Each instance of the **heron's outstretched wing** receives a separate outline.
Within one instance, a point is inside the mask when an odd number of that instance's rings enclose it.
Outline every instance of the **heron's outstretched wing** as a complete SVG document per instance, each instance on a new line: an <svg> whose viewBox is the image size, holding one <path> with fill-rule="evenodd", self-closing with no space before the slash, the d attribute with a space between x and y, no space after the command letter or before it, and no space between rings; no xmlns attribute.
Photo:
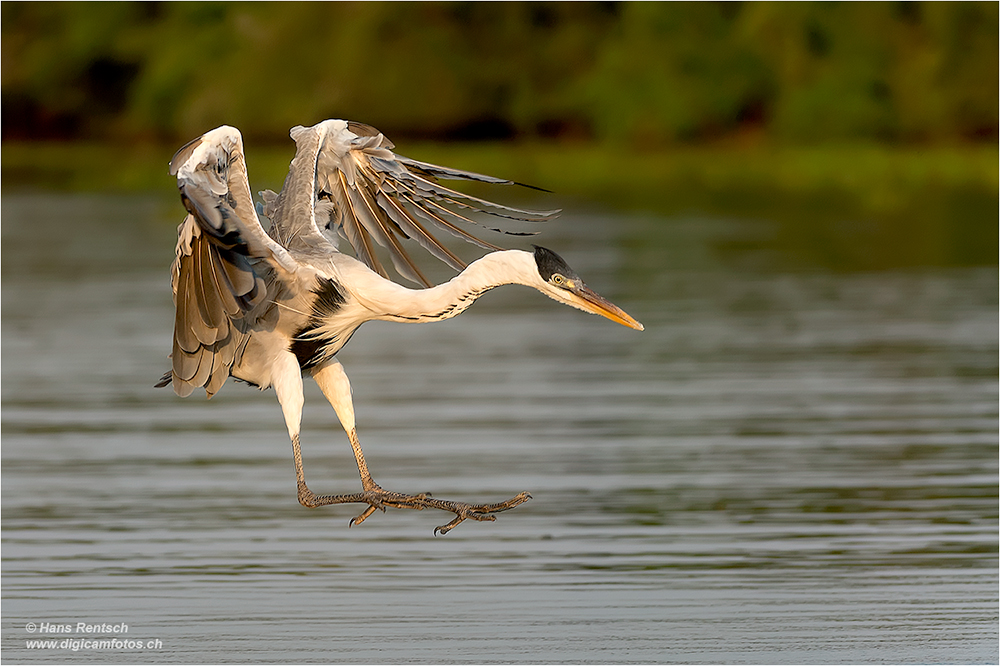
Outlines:
<svg viewBox="0 0 1000 666"><path fill-rule="evenodd" d="M403 277L426 286L432 285L415 264L401 241L410 237L435 257L457 270L463 270L466 264L451 252L429 231L428 226L441 228L469 242L490 250L503 249L471 234L459 225L484 226L462 212L486 213L496 217L527 221L546 221L558 215L559 210L538 212L508 207L465 194L441 185L437 179L460 179L508 185L511 181L407 159L393 152L394 145L374 128L363 124L338 120L328 120L308 128L299 126L292 129L291 134L297 145L297 152L282 191L267 207L273 222L272 233L286 248L315 246L322 236L322 228L335 229L350 242L358 257L377 273L388 276L376 253L376 245L386 249L397 272ZM534 234L487 227L495 231L516 235Z"/></svg>
<svg viewBox="0 0 1000 666"><path fill-rule="evenodd" d="M277 271L294 271L296 264L284 249L267 236L259 222L253 206L246 174L241 135L236 129L224 126L211 131L186 145L176 153L170 165L170 173L177 177L182 201L189 214L179 227L175 259L172 266L172 284L176 311L171 371L159 385L172 384L177 395L188 396L195 388L204 387L209 397L220 389L247 340L252 323L266 305L267 288L264 277Z"/></svg>

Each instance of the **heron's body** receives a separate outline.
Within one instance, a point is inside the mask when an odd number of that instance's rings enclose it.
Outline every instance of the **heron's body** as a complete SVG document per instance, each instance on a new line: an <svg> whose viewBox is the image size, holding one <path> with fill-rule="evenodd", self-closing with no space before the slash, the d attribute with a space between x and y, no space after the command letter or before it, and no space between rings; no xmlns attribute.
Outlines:
<svg viewBox="0 0 1000 666"><path fill-rule="evenodd" d="M297 150L281 193L264 192L261 210L272 222L267 232L259 222L249 190L240 135L234 128L219 127L182 148L171 163L189 217L181 224L172 276L176 312L171 372L163 378L183 397L202 386L211 397L231 376L262 388L275 388L292 442L301 502L307 506L361 501L370 507L351 524L363 521L376 507L437 508L455 512L456 519L440 530L446 532L463 519L492 520L494 514L527 500L526 492L498 505L474 505L384 491L371 479L357 438L349 383L336 355L363 323L372 319L417 324L458 316L486 291L508 283L531 286L557 300L641 330L637 321L587 288L565 263L550 250L502 250L473 236L451 222L474 223L457 209L472 209L521 220L544 221L559 212L536 213L514 209L464 195L438 184L437 178L457 178L497 182L505 181L410 160L391 153L392 144L370 127L343 121L326 121L311 128L293 128ZM312 376L336 411L355 451L364 492L351 495L315 496L305 484L299 440L303 396L301 379ZM433 287L408 256L402 241L410 238L461 273L444 283ZM467 266L427 231L427 222L493 251ZM389 279L374 247L385 247L397 272L425 288L411 289ZM341 253L331 238L338 232L350 242L359 258Z"/></svg>

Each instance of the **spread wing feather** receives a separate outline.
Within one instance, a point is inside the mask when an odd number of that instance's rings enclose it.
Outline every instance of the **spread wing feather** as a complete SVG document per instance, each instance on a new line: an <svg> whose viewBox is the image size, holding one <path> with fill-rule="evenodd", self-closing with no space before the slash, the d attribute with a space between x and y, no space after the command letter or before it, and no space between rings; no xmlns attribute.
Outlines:
<svg viewBox="0 0 1000 666"><path fill-rule="evenodd" d="M396 198L388 196L382 190L377 193L377 203L400 228L408 236L416 240L420 245L434 256L457 271L465 270L466 264L451 252L423 227Z"/></svg>
<svg viewBox="0 0 1000 666"><path fill-rule="evenodd" d="M422 283L425 287L433 286L414 263L400 243L397 233L405 237L400 227L391 221L387 213L377 205L368 189L355 187L344 186L354 216L371 235L379 245L388 249L394 267L401 276L414 282Z"/></svg>
<svg viewBox="0 0 1000 666"><path fill-rule="evenodd" d="M542 222L554 218L560 211L534 211L518 209L475 197L441 185L436 179L468 180L494 184L513 184L513 181L413 160L393 153L394 145L377 130L361 123L330 119L309 128L298 126L290 132L298 147L282 191L274 198L267 192L263 209L274 224L272 234L288 248L316 249L324 228L334 229L350 243L357 257L380 275L388 275L376 251L376 245L385 249L398 275L429 287L429 282L412 259L403 241L409 238L453 269L461 270L466 264L447 248L421 222L425 222L486 250L501 250L499 246L479 238L458 225L478 226L507 235L532 235L536 232L515 231L481 224L463 211L526 222ZM319 206L329 201L335 210L329 215L319 213Z"/></svg>
<svg viewBox="0 0 1000 666"><path fill-rule="evenodd" d="M357 221L358 217L358 212L354 210L352 199L350 195L351 186L347 183L345 174L340 171L337 183L340 188L338 192L339 198L343 203L340 209L341 215L340 228L345 232L347 239L355 249L360 259L375 271L384 277L388 277L377 256L367 227ZM350 219L355 221L353 223L346 221Z"/></svg>
<svg viewBox="0 0 1000 666"><path fill-rule="evenodd" d="M266 305L267 287L263 278L253 267L251 259L266 261L273 270L295 271L296 264L286 250L266 235L256 215L247 182L241 135L234 128L220 127L185 145L174 155L169 172L177 178L182 201L189 214L179 227L175 259L172 268L172 283L176 308L171 372L157 385L173 384L175 392L185 397L196 388L204 387L209 397L219 390L227 379L238 349L245 344L248 334L244 319L256 317Z"/></svg>
<svg viewBox="0 0 1000 666"><path fill-rule="evenodd" d="M409 204L417 215L435 224L448 231L454 235L480 247L494 251L504 249L479 238L465 231L438 215L428 206L426 202L421 201L417 196L407 193L400 193L400 199Z"/></svg>

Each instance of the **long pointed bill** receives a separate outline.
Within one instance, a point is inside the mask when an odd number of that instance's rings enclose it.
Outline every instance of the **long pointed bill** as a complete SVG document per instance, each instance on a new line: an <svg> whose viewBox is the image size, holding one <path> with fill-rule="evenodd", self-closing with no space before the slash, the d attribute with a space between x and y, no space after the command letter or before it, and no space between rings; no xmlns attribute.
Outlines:
<svg viewBox="0 0 1000 666"><path fill-rule="evenodd" d="M643 325L618 307L583 284L572 290L573 299L580 308L592 313L600 315L618 323L640 331L644 330Z"/></svg>

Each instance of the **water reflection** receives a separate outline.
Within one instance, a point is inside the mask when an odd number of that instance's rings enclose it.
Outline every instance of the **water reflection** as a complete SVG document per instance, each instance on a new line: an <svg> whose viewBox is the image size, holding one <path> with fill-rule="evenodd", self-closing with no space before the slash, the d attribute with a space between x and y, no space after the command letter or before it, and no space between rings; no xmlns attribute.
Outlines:
<svg viewBox="0 0 1000 666"><path fill-rule="evenodd" d="M423 327L368 323L341 355L354 385L360 432L374 473L386 487L487 500L530 489L535 499L492 524L465 524L446 538L430 537L440 514L391 512L348 530L351 507L309 511L297 506L286 435L274 396L231 384L212 401L179 399L150 387L166 367L172 320L168 280L177 206L171 199L7 196L3 200L3 657L13 663L62 661L68 652L26 650L25 622L126 621L130 636L163 640L152 661L217 662L241 658L282 662L677 661L808 662L996 662L997 652L997 272L995 267L913 269L867 273L762 269L767 248L719 251L721 241L761 222L571 216L545 236L593 286L647 324L642 335L555 305L529 290L497 290L456 320ZM342 491L357 485L353 458L332 411L311 386L304 418L304 454L316 491ZM75 652L75 662L136 661L132 653ZM627 258L618 248L647 237L649 245Z"/></svg>

